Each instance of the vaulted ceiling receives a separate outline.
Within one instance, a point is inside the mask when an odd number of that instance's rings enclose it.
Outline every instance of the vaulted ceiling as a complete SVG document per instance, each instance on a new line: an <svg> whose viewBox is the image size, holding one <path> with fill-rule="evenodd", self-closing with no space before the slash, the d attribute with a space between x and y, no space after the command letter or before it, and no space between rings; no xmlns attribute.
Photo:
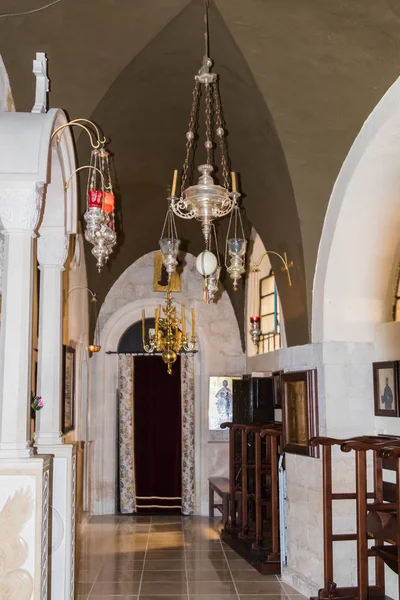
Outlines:
<svg viewBox="0 0 400 600"><path fill-rule="evenodd" d="M229 148L233 166L240 173L248 224L255 226L267 249L284 252L294 261L292 289L274 259L289 345L308 342L308 319L313 277L322 225L332 186L347 152L366 117L398 75L398 55L400 39L400 1L351 0L339 3L335 0L216 0L210 11L211 54L221 78L221 92L229 134ZM30 110L34 91L31 62L36 51L47 52L51 82L50 106L64 108L72 118L89 117L98 122L111 139L119 186L119 211L123 243L111 265L98 276L92 257L88 257L89 284L103 299L114 281L137 257L156 248L164 216L166 191L173 169L182 166L193 79L203 55L203 0L61 0L57 4L28 16L0 18L1 52L10 77L17 110ZM182 238L190 252L197 254L203 247L198 223L180 222ZM243 326L243 290L234 293L226 282L239 322ZM40 7L43 0L18 0L18 12ZM78 140L79 163L87 162L88 149L84 138ZM15 12L14 0L2 0L1 13Z"/></svg>

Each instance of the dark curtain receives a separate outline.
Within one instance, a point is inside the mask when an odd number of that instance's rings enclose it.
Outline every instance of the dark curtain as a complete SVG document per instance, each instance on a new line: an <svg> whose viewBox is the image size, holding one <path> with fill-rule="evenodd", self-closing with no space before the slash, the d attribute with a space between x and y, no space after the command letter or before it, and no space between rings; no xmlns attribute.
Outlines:
<svg viewBox="0 0 400 600"><path fill-rule="evenodd" d="M181 505L181 394L180 356L172 367L172 375L167 374L167 368L159 356L136 356L135 360L134 383L134 432L137 512L148 514L159 511L172 510L177 513L181 510L167 508ZM154 508L155 504L166 508ZM142 506L152 506L152 508L139 508Z"/></svg>

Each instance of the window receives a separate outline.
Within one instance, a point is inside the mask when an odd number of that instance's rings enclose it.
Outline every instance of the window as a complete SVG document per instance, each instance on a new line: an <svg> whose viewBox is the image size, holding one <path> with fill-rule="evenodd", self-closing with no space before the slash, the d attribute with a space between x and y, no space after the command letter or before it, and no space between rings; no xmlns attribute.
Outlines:
<svg viewBox="0 0 400 600"><path fill-rule="evenodd" d="M281 347L280 325L279 304L279 299L275 281L275 277L272 270L269 275L260 280L260 324L261 332L259 348L259 353L265 353L277 349Z"/></svg>

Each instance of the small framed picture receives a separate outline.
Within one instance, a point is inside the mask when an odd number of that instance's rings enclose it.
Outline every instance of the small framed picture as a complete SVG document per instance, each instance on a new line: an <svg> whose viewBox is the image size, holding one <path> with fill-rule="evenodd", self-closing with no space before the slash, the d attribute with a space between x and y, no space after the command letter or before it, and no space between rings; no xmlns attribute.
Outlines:
<svg viewBox="0 0 400 600"><path fill-rule="evenodd" d="M399 417L399 400L398 396L399 380L399 361L387 361L381 362L373 363L374 407L375 405L375 416L395 417Z"/></svg>
<svg viewBox="0 0 400 600"><path fill-rule="evenodd" d="M282 377L283 371L272 372L273 390L273 398L274 408L278 409L282 408Z"/></svg>
<svg viewBox="0 0 400 600"><path fill-rule="evenodd" d="M234 379L241 379L241 377L225 376L210 377L209 390L209 430L220 430L220 425L225 422L232 422L232 409L233 387L232 383Z"/></svg>
<svg viewBox="0 0 400 600"><path fill-rule="evenodd" d="M304 455L317 458L319 457L319 447L310 447L310 439L318 434L317 376L317 370L308 370L310 371L283 373L281 377L282 383L282 401L283 433L284 451L286 452Z"/></svg>
<svg viewBox="0 0 400 600"><path fill-rule="evenodd" d="M63 400L62 423L62 429L64 434L72 431L75 427L75 349L70 346L63 346Z"/></svg>

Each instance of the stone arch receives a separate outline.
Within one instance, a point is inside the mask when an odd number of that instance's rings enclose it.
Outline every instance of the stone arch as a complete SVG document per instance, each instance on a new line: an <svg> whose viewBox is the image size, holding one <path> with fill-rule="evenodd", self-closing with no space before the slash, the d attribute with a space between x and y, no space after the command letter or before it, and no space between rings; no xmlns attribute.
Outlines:
<svg viewBox="0 0 400 600"><path fill-rule="evenodd" d="M90 417L91 439L96 439L94 463L94 514L114 513L115 509L116 455L116 393L117 357L106 353L116 351L119 339L130 325L141 319L141 312L144 307L149 316L158 304L163 302L164 294L149 291L149 284L153 279L154 252L150 252L139 259L124 272L112 287L100 311L99 322L101 351L90 360L92 387L90 391ZM195 360L195 377L196 465L197 513L207 514L207 481L209 466L224 471L227 467L227 444L216 443L208 437L208 376L220 374L235 375L244 373L245 357L242 350L239 331L232 305L226 292L222 290L220 302L206 306L202 301L203 278L196 272L194 256L186 254L182 280L182 292L173 294L175 303L196 307L196 332L199 342L199 351Z"/></svg>
<svg viewBox="0 0 400 600"><path fill-rule="evenodd" d="M398 255L400 220L399 202L400 176L399 150L400 144L400 79L398 79L386 93L364 124L344 162L332 192L320 242L313 294L312 329L312 342L373 342L376 325L390 320L390 314L395 272Z"/></svg>

